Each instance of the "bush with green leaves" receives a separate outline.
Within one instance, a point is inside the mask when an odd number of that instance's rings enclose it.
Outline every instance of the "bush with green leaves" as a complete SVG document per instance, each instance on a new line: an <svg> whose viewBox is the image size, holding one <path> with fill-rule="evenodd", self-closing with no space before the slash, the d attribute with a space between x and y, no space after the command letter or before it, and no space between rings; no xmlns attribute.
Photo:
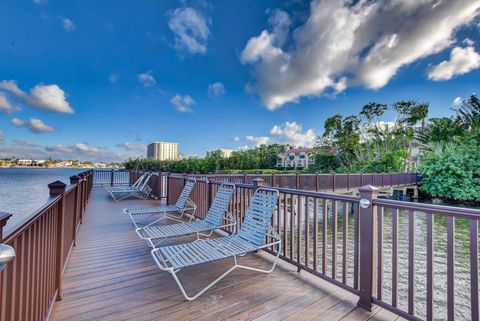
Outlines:
<svg viewBox="0 0 480 321"><path fill-rule="evenodd" d="M470 201L480 201L480 144L477 140L473 139L463 143L450 143L443 147L434 149L425 153L422 164L420 167L420 173L423 177L421 189L435 197L447 198L452 199Z"/></svg>

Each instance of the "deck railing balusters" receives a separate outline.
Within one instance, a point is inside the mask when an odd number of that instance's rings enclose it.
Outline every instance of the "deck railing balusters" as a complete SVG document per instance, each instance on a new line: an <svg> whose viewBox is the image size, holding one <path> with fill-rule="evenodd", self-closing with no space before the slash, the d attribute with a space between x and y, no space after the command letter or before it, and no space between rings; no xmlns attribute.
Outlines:
<svg viewBox="0 0 480 321"><path fill-rule="evenodd" d="M344 203L343 201L343 217L342 236L343 240L342 245L343 245L342 262L342 283L347 284L348 262L348 224L349 214L348 216L349 203L345 201Z"/></svg>
<svg viewBox="0 0 480 321"><path fill-rule="evenodd" d="M427 260L426 264L427 266L426 275L426 293L427 291L426 303L427 307L426 312L427 320L433 320L433 270L434 242L434 217L432 213L426 213L427 225Z"/></svg>
<svg viewBox="0 0 480 321"><path fill-rule="evenodd" d="M327 200L323 198L323 219L322 230L323 228L322 235L322 272L325 276L327 273L327 241L328 221L328 207Z"/></svg>
<svg viewBox="0 0 480 321"><path fill-rule="evenodd" d="M377 241L378 245L377 250L377 283L376 296L379 300L383 300L383 239L384 235L383 228L384 208L380 206L377 210L377 225L378 230Z"/></svg>
<svg viewBox="0 0 480 321"><path fill-rule="evenodd" d="M332 200L332 278L336 280L337 262L337 252L336 254L337 246L337 225L338 221L337 212L337 202L334 200Z"/></svg>
<svg viewBox="0 0 480 321"><path fill-rule="evenodd" d="M479 320L479 279L478 256L478 219L470 219L470 269L471 305L471 320Z"/></svg>
<svg viewBox="0 0 480 321"><path fill-rule="evenodd" d="M452 216L448 216L447 219L447 316L448 320L454 320L455 316L455 283L454 279L455 275L455 218Z"/></svg>
<svg viewBox="0 0 480 321"><path fill-rule="evenodd" d="M413 211L409 211L408 214L408 313L414 316L415 310L415 226L415 214Z"/></svg>

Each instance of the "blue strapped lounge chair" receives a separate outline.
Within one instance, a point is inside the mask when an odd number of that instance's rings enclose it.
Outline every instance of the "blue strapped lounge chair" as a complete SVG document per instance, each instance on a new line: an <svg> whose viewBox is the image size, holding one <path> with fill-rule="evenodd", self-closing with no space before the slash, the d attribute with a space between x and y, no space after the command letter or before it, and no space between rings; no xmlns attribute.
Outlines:
<svg viewBox="0 0 480 321"><path fill-rule="evenodd" d="M133 188L138 187L142 184L149 174L150 176L151 174L144 173L138 178L134 184L126 186L109 186L105 187L105 191L106 189L109 193L111 191L118 192L119 192Z"/></svg>
<svg viewBox="0 0 480 321"><path fill-rule="evenodd" d="M271 227L270 223L278 200L279 192L276 190L268 188L259 188L255 193L248 209L246 213L244 221L239 232L233 235L206 240L198 240L190 243L161 247L152 250L151 254L160 269L169 272L172 276L177 284L183 296L189 301L194 300L205 292L235 269L240 268L265 273L271 273L274 269L278 261L279 255L281 251L281 238L275 230ZM234 260L234 265L228 270L196 294L192 296L187 295L183 287L176 274L181 270L185 268L200 264L223 259L232 257ZM237 263L237 257L245 254L251 252L269 247L275 245L279 245L277 255L271 268L267 270L241 265ZM265 239L274 240L266 244Z"/></svg>
<svg viewBox="0 0 480 321"><path fill-rule="evenodd" d="M185 222L168 225L150 224L136 230L137 234L153 248L168 238L177 237L196 233L197 239L200 239L200 236L210 237L215 229L231 226L235 226L235 219L228 210L229 205L235 189L235 184L224 183L220 187L217 192L208 212L205 219L192 221L193 215L189 222ZM225 219L225 224L222 223Z"/></svg>
<svg viewBox="0 0 480 321"><path fill-rule="evenodd" d="M196 181L190 178L186 183L175 205L162 205L157 207L137 208L127 208L123 209L123 212L130 217L136 228L155 223L166 218L182 222L181 218L187 212L192 216L194 216L197 206L189 197L195 185ZM169 213L179 213L179 215L173 216ZM152 219L160 214L160 218L153 220Z"/></svg>
<svg viewBox="0 0 480 321"><path fill-rule="evenodd" d="M147 199L150 195L152 191L148 183L152 175L153 174L147 174L143 180L136 186L128 186L116 188L110 188L106 189L109 193L114 201L118 201L130 197L134 197L142 199Z"/></svg>

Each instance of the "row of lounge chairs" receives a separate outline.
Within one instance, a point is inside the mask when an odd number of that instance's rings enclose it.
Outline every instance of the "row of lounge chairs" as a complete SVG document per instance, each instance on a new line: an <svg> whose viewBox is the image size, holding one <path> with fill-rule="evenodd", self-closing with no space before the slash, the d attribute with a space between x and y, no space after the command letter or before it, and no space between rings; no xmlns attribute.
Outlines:
<svg viewBox="0 0 480 321"><path fill-rule="evenodd" d="M189 198L196 181L188 179L175 205L163 205L158 207L142 208L126 208L122 211L130 217L135 227L135 231L141 239L145 240L152 249L151 254L159 269L171 274L185 299L193 301L234 270L240 268L265 273L270 273L274 270L279 257L280 249L270 269L261 269L239 264L236 257L275 245L281 246L281 238L270 224L279 196L278 190L263 187L256 190L246 213L240 229L231 235L222 237L210 238L216 229L238 225L235 219L228 209L235 190L235 184L223 183L218 190L205 218L200 220L193 219L197 205ZM187 294L177 275L181 270L196 265L219 260L233 257L233 264L229 269L201 290L191 296ZM165 246L160 246L165 240L186 235L195 235L196 239L191 242ZM177 223L166 225L158 224L165 219L177 221ZM185 214L189 214L189 221L181 220Z"/></svg>
<svg viewBox="0 0 480 321"><path fill-rule="evenodd" d="M143 199L148 199L153 191L148 184L149 181L152 175L151 173L146 173L140 176L134 184L127 186L118 186L104 187L111 196L114 201L117 201L132 197Z"/></svg>

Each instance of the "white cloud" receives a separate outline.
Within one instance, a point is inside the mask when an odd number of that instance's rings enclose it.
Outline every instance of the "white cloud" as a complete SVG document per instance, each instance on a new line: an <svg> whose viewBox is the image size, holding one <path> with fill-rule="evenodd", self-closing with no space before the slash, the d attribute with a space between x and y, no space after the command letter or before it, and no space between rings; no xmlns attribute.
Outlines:
<svg viewBox="0 0 480 321"><path fill-rule="evenodd" d="M234 136L233 139L233 141L238 142L242 139L241 138L240 136Z"/></svg>
<svg viewBox="0 0 480 321"><path fill-rule="evenodd" d="M248 41L240 57L242 62L252 64L254 71L254 82L247 87L259 94L267 108L273 110L289 102L297 102L301 97L335 93L345 90L347 86L360 85L375 89L385 86L401 67L448 48L454 41L454 35L459 28L468 24L479 14L480 0L420 1L385 0L363 1L313 0L310 6L310 15L305 23L289 33L289 19L282 13L282 18L274 17L270 18L271 29L262 32ZM290 36L291 40L283 44Z"/></svg>
<svg viewBox="0 0 480 321"><path fill-rule="evenodd" d="M156 80L153 76L153 73L150 69L150 71L137 75L138 79L143 86L146 87L151 87L155 85L156 84Z"/></svg>
<svg viewBox="0 0 480 321"><path fill-rule="evenodd" d="M59 153L67 153L72 152L72 149L69 147L62 145L54 145L50 146L45 146L45 150L48 152Z"/></svg>
<svg viewBox="0 0 480 321"><path fill-rule="evenodd" d="M127 142L123 143L120 143L116 145L116 146L125 150L126 151L142 151L142 152L146 151L146 146L143 144L138 144Z"/></svg>
<svg viewBox="0 0 480 321"><path fill-rule="evenodd" d="M225 88L223 83L219 82L214 82L216 83L209 84L208 87L208 95L212 97L218 97L224 95L226 92Z"/></svg>
<svg viewBox="0 0 480 321"><path fill-rule="evenodd" d="M65 31L70 32L71 32L75 31L76 27L76 26L73 22L73 21L68 18L64 17L61 17L62 25Z"/></svg>
<svg viewBox="0 0 480 321"><path fill-rule="evenodd" d="M116 84L118 82L119 78L119 77L118 73L113 73L115 74L111 74L109 77L109 82L113 84Z"/></svg>
<svg viewBox="0 0 480 321"><path fill-rule="evenodd" d="M463 41L463 45L464 43L465 45L470 47L474 45L475 43L475 41L469 38L465 38Z"/></svg>
<svg viewBox="0 0 480 321"><path fill-rule="evenodd" d="M14 142L16 145L28 147L38 147L39 145L27 140L15 140Z"/></svg>
<svg viewBox="0 0 480 321"><path fill-rule="evenodd" d="M54 128L47 125L41 120L40 119L32 118L31 117L29 121L24 121L20 119L16 118L13 118L10 123L18 127L24 127L30 130L31 132L36 133L49 133L54 131Z"/></svg>
<svg viewBox="0 0 480 321"><path fill-rule="evenodd" d="M271 129L270 134L279 138L282 144L288 144L296 146L307 147L312 147L314 144L317 136L312 128L302 133L303 126L295 122L287 122L281 125L276 125Z"/></svg>
<svg viewBox="0 0 480 321"><path fill-rule="evenodd" d="M262 146L260 145L268 144L270 140L270 137L266 136L246 136L246 140L252 142L255 147Z"/></svg>
<svg viewBox="0 0 480 321"><path fill-rule="evenodd" d="M179 112L188 112L192 111L190 107L192 105L196 102L188 95L186 95L182 96L178 94L173 97L170 101L175 107Z"/></svg>
<svg viewBox="0 0 480 321"><path fill-rule="evenodd" d="M6 114L10 114L16 111L20 110L20 108L11 104L7 97L4 93L0 92L0 111L2 111L6 113Z"/></svg>
<svg viewBox="0 0 480 321"><path fill-rule="evenodd" d="M438 81L448 80L458 75L462 75L480 67L480 55L475 51L474 47L469 47L463 48L459 47L455 47L451 52L449 60L442 61L441 63L433 67L430 71L428 75L429 79L433 80Z"/></svg>
<svg viewBox="0 0 480 321"><path fill-rule="evenodd" d="M99 152L99 148L85 143L78 143L74 145L73 146L72 148L78 152L86 153L91 154L95 154Z"/></svg>
<svg viewBox="0 0 480 321"><path fill-rule="evenodd" d="M25 123L24 121L17 118L13 118L11 121L11 125L12 124L16 126L20 126L19 127L24 125Z"/></svg>
<svg viewBox="0 0 480 321"><path fill-rule="evenodd" d="M460 106L461 105L463 100L462 99L461 97L456 97L453 101L453 105L458 106Z"/></svg>
<svg viewBox="0 0 480 321"><path fill-rule="evenodd" d="M12 80L4 80L0 82L0 88L10 92L31 106L38 109L62 113L73 113L74 111L66 99L65 93L57 84L47 85L39 84L32 88L30 90L29 94L21 90L18 86L16 81Z"/></svg>
<svg viewBox="0 0 480 321"><path fill-rule="evenodd" d="M209 19L196 10L190 7L183 8L178 8L168 15L170 18L168 23L170 30L174 33L175 43L175 49L181 52L187 52L191 54L205 54L207 51L207 43L210 32L209 27Z"/></svg>

